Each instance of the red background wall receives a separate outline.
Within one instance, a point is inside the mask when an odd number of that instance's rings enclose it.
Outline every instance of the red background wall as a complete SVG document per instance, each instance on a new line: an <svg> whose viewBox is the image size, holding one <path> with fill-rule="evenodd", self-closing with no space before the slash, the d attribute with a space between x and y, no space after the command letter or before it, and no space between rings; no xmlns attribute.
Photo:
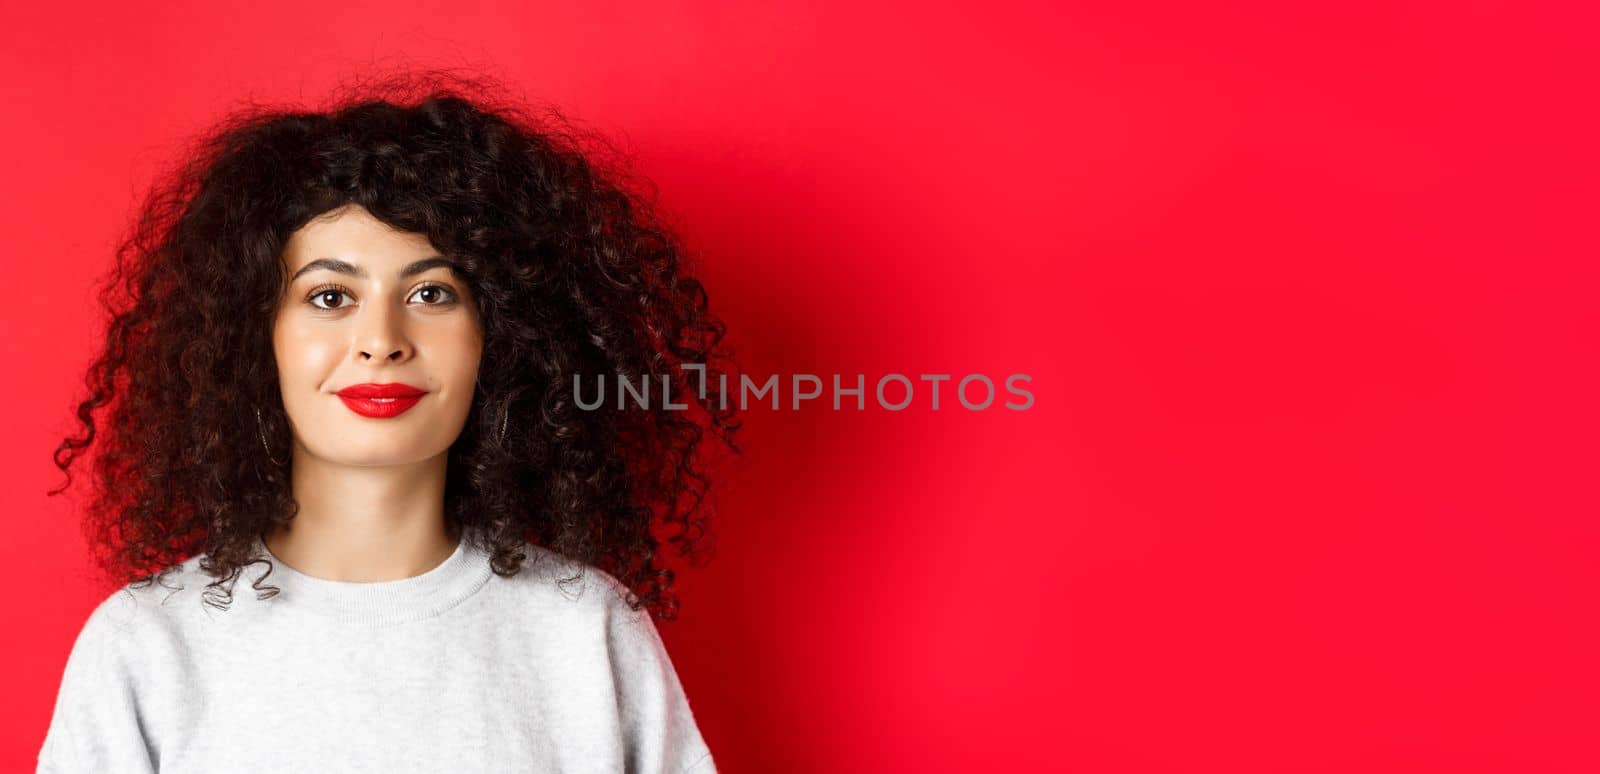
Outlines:
<svg viewBox="0 0 1600 774"><path fill-rule="evenodd" d="M104 590L88 585L71 503L42 494L60 480L50 462L98 330L88 289L153 167L236 99L309 100L373 60L486 66L628 144L707 262L706 282L750 374L1031 374L1034 408L967 412L945 394L941 410L751 410L743 459L720 502L718 559L683 578L683 619L661 626L708 742L726 772L1047 770L1088 772L1597 771L1595 429L1596 18L1577 3L1162 4L909 4L307 3L270 3L6 3L0 23L0 225L9 298L0 307L7 538L0 542L0 602L8 627L0 770L31 770L72 637Z"/></svg>

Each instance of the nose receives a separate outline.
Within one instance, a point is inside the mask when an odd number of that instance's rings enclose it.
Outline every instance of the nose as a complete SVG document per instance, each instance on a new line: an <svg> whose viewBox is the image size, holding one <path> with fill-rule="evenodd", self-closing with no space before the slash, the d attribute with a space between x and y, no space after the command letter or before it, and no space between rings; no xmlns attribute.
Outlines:
<svg viewBox="0 0 1600 774"><path fill-rule="evenodd" d="M386 304L368 304L360 311L356 329L355 350L359 359L364 362L369 362L377 359L403 361L411 357L413 348L406 333L403 310L397 310Z"/></svg>

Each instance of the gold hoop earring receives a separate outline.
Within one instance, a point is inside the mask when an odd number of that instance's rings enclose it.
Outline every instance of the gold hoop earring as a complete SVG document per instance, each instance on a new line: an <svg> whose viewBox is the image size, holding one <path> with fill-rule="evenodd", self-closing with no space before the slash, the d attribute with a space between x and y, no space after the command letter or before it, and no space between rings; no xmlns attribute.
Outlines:
<svg viewBox="0 0 1600 774"><path fill-rule="evenodd" d="M505 439L509 414L509 405L503 408L502 417L499 430L498 441L503 444ZM475 378L475 391L482 393L487 394L482 386L480 373L480 377Z"/></svg>
<svg viewBox="0 0 1600 774"><path fill-rule="evenodd" d="M278 467L282 467L284 463L273 456L265 435L260 409L256 407L255 414L258 430L258 435L269 460Z"/></svg>

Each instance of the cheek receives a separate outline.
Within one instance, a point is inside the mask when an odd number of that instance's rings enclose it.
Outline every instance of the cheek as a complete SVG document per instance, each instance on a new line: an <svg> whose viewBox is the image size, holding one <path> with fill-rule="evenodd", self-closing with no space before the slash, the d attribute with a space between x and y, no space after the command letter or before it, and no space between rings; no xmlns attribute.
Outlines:
<svg viewBox="0 0 1600 774"><path fill-rule="evenodd" d="M275 329L274 348L280 374L287 384L319 383L337 362L344 349L338 339L325 331L319 335L315 330L296 326L290 323L280 325Z"/></svg>
<svg viewBox="0 0 1600 774"><path fill-rule="evenodd" d="M453 380L458 384L471 384L476 381L483 343L480 332L473 326L465 326L460 329L452 331L449 336L436 347L435 351L441 354L446 359L445 367Z"/></svg>
<svg viewBox="0 0 1600 774"><path fill-rule="evenodd" d="M475 362L480 356L482 345L482 335L476 324L469 318L452 318L445 324L418 327L416 334L419 346L425 340L436 361L446 360L454 364L466 362Z"/></svg>

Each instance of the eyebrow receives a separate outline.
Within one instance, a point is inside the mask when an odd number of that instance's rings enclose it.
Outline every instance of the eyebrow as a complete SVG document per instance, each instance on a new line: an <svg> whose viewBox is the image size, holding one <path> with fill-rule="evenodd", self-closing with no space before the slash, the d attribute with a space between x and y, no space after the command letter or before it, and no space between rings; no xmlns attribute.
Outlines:
<svg viewBox="0 0 1600 774"><path fill-rule="evenodd" d="M364 268L343 260L332 258L318 258L301 267L290 279L291 282L307 272L319 269L324 269L365 279L369 276ZM399 274L403 278L419 274L431 269L441 267L449 269L452 273L458 276L462 275L458 265L450 259L435 255L415 261L405 266Z"/></svg>

